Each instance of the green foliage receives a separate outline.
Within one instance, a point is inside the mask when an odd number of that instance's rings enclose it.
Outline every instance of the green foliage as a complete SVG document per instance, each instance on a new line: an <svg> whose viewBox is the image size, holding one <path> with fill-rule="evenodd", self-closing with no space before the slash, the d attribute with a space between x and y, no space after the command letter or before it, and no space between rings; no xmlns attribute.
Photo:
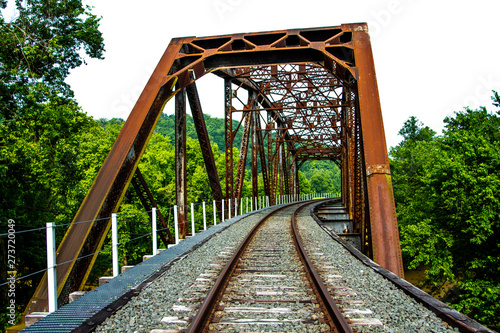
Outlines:
<svg viewBox="0 0 500 333"><path fill-rule="evenodd" d="M204 117L207 130L208 131L211 144L216 144L222 151L225 146L225 130L224 119L218 118L214 118L205 113ZM174 139L175 135L175 115L162 114L155 129L155 132ZM188 113L186 116L186 136L194 139L198 139L194 124L193 118ZM242 131L238 131L234 139L233 147L240 147L242 138ZM238 122L233 120L233 130L238 126Z"/></svg>
<svg viewBox="0 0 500 333"><path fill-rule="evenodd" d="M300 187L300 193L304 194L308 194L313 193L311 187L311 185L309 181L303 172L299 170L298 175Z"/></svg>
<svg viewBox="0 0 500 333"><path fill-rule="evenodd" d="M10 4L18 9L16 17L8 22L0 15L0 207L0 221L3 227L9 219L15 219L17 231L43 226L49 221L61 224L70 222L82 200L95 174L89 162L102 163L102 151L109 151L109 147L96 148L94 138L99 130L97 123L83 112L72 98L73 92L64 81L70 70L82 64L87 56L101 59L104 48L101 35L98 29L99 21L80 1L36 1L23 2L18 0ZM44 269L45 256L43 250L45 246L45 234L40 231L16 235L16 243L23 245L16 247L16 268L19 277ZM37 275L30 279L21 280L17 285L16 292L17 313L22 313L41 276ZM55 235L60 239L65 232L63 227ZM5 282L5 271L1 270L1 280ZM3 309L5 299L0 298L0 305ZM5 8L8 3L1 1L0 7ZM95 160L86 160L86 156L94 156ZM3 255L0 262L6 268ZM5 324L2 318L0 322L1 329Z"/></svg>
<svg viewBox="0 0 500 333"><path fill-rule="evenodd" d="M91 14L88 8L84 7L80 0L62 1L51 0L47 1L35 0L24 2L17 0L15 4L18 12L17 18L10 22L6 22L3 17L0 17L0 108L1 118L17 120L17 117L34 103L38 104L46 101L53 95L58 95L67 99L73 96L71 89L64 81L70 70L79 66L84 63L85 55L95 58L102 58L104 50L103 39L99 30L99 18ZM29 95L34 86L41 82L45 87L44 91L40 91L36 100L26 100L24 96Z"/></svg>
<svg viewBox="0 0 500 333"><path fill-rule="evenodd" d="M500 315L499 299L500 271L500 248L498 244L500 233L500 200L497 194L500 187L500 112L490 113L484 107L477 110L467 108L445 119L445 129L442 136L435 137L434 132L420 123L413 117L408 120L400 133L405 139L391 150L391 166L404 261L407 268L415 268L422 265L429 267L427 285L438 289L449 281L457 286L458 297L449 296L451 304L459 310L485 324L498 328ZM493 99L498 105L498 95L496 91Z"/></svg>
<svg viewBox="0 0 500 333"><path fill-rule="evenodd" d="M301 193L331 193L340 192L341 188L341 173L339 167L332 161L319 160L315 161L306 161L301 168L303 170L303 174L310 184L310 192L303 192L301 188ZM300 182L301 186L304 183ZM300 173L299 178L300 180Z"/></svg>

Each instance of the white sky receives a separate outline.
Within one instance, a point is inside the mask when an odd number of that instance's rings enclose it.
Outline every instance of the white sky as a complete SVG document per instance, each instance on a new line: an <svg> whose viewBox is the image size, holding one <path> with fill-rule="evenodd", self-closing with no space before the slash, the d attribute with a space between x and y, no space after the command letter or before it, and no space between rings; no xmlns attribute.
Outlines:
<svg viewBox="0 0 500 333"><path fill-rule="evenodd" d="M492 111L490 96L492 88L500 92L499 40L500 32L500 0L455 1L401 0L353 0L336 1L310 0L297 2L265 0L244 1L240 0L144 0L140 1L122 0L89 0L95 14L102 16L101 26L106 46L105 60L89 60L87 65L74 70L67 81L73 87L78 101L85 111L95 118L127 117L151 73L172 37L203 36L297 28L335 26L344 23L368 22L369 24L388 146L394 146L402 139L396 134L409 116L415 115L424 123L440 133L444 117L465 106L477 107L482 104ZM217 117L223 117L223 81L207 75L197 83L204 112ZM172 107L167 105L167 113Z"/></svg>

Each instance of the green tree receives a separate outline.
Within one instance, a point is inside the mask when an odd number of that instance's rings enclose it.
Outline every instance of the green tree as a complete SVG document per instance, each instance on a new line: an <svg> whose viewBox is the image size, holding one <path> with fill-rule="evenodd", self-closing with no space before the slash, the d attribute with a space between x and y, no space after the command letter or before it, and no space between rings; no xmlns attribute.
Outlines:
<svg viewBox="0 0 500 333"><path fill-rule="evenodd" d="M81 110L72 98L73 94L69 86L64 81L70 70L82 64L86 57L102 58L104 48L99 30L99 20L79 1L34 0L25 2L18 0L10 4L18 9L16 16L8 21L0 14L0 207L0 223L5 226L7 219L16 219L17 231L45 225L45 222L69 222L74 215L87 190L80 187L89 175L86 165L80 162L85 153L84 137L97 129L97 124ZM24 245L16 247L16 260L18 276L22 276L44 268L45 257L43 253L45 237L42 231L17 235L16 243ZM23 310L38 282L39 276L18 282L16 297L19 314ZM8 2L0 1L0 8L6 8ZM0 327L5 325L4 317L0 317ZM62 238L64 230L56 235Z"/></svg>
<svg viewBox="0 0 500 333"><path fill-rule="evenodd" d="M303 172L299 170L298 175L300 187L300 193L305 194L307 194L312 193L311 186L311 185L309 181Z"/></svg>
<svg viewBox="0 0 500 333"><path fill-rule="evenodd" d="M104 50L103 38L99 30L99 18L91 14L89 8L84 6L80 0L62 1L50 0L46 1L38 0L23 1L15 0L17 15L13 20L7 21L0 15L0 110L2 118L15 120L23 114L30 103L40 104L48 100L52 94L69 99L74 95L68 84L64 82L70 70L79 66L85 62L85 57L102 58ZM32 91L33 87L42 84L45 89L39 89L36 100L24 98ZM6 8L6 2L0 4L0 8Z"/></svg>
<svg viewBox="0 0 500 333"><path fill-rule="evenodd" d="M393 173L394 189L401 232L402 250L406 266L413 269L421 265L428 266L426 284L439 288L446 282L455 284L457 296L448 295L450 304L474 319L498 329L500 314L499 298L500 294L500 248L497 243L500 232L500 201L497 194L500 183L500 112L489 112L483 107L475 111L467 108L445 119L445 129L442 136L436 137L415 118L408 121L402 129L405 140L391 151L391 169ZM494 106L499 104L498 94L494 93Z"/></svg>

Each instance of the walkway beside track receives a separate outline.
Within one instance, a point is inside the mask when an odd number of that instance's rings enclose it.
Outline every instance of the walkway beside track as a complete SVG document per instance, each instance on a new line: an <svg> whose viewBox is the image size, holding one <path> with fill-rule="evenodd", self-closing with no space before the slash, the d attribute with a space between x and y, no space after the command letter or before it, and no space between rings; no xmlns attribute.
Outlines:
<svg viewBox="0 0 500 333"><path fill-rule="evenodd" d="M281 206L272 206L272 207L254 211L227 220L209 228L205 231L197 234L181 242L177 245L163 251L159 254L141 263L112 279L107 283L99 287L52 313L23 330L22 332L50 332L55 333L70 332L93 317L96 313L107 307L119 298L128 293L132 296L148 284L149 280L160 274L176 262L206 242L213 236L235 223L248 216L279 208Z"/></svg>

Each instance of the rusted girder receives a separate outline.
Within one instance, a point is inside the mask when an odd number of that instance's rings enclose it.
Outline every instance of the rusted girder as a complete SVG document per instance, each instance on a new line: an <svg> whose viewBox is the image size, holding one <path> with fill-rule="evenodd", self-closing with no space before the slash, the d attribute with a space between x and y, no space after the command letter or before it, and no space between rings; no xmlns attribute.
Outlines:
<svg viewBox="0 0 500 333"><path fill-rule="evenodd" d="M250 130L252 126L252 115L250 111L244 115L243 121L244 119L244 128L243 132L241 145L240 150L240 154L238 162L236 180L236 193L235 197L239 200L240 200L242 196L243 186L245 174L245 169L248 149L250 137Z"/></svg>
<svg viewBox="0 0 500 333"><path fill-rule="evenodd" d="M145 210L149 212L153 208L157 208L157 216L163 228L158 231L160 237L166 248L168 248L168 244L172 244L175 243L175 240L171 233L157 204L143 176L138 167L137 167L133 178L131 182ZM149 213L151 219L152 217L152 213Z"/></svg>
<svg viewBox="0 0 500 333"><path fill-rule="evenodd" d="M385 138L379 97L371 45L366 25L353 26L353 39L354 53L359 74L358 87L358 96L360 115L360 121L363 139L363 147L367 184L367 189L372 239L373 257L376 262L400 276L404 276L403 269L392 184Z"/></svg>
<svg viewBox="0 0 500 333"><path fill-rule="evenodd" d="M208 177L213 197L216 202L216 206L219 216L221 216L222 206L222 201L223 197L219 178L208 133L203 115L201 104L195 83L194 82L186 87L186 92L192 114L195 127L203 156Z"/></svg>
<svg viewBox="0 0 500 333"><path fill-rule="evenodd" d="M257 117L256 113L252 113L252 156L251 162L252 164L252 196L254 204L254 208L257 207L259 194L258 191L258 183L257 162L258 154L257 131Z"/></svg>
<svg viewBox="0 0 500 333"><path fill-rule="evenodd" d="M186 96L185 89L183 89L175 95L175 159L176 181L176 201L178 208L178 214L179 236L182 240L186 237L188 232L187 213L188 209L187 204L187 162L186 157L187 153L186 148Z"/></svg>
<svg viewBox="0 0 500 333"><path fill-rule="evenodd" d="M232 101L233 95L231 81L229 78L224 80L225 122L225 161L226 183L226 194L225 196L226 200L231 200L234 198L233 185L234 184L233 179L233 145L234 137L232 127L232 110L233 112ZM228 201L225 206L227 210L229 208Z"/></svg>
<svg viewBox="0 0 500 333"><path fill-rule="evenodd" d="M260 113L256 111L255 115L256 114L255 118L257 122L256 127L256 132L258 149L260 158L264 189L265 196L270 196L270 188L268 176L268 172L266 160L264 144L261 131L260 132L261 127L260 118Z"/></svg>
<svg viewBox="0 0 500 333"><path fill-rule="evenodd" d="M182 47L183 39L173 39L156 68L123 127L72 222L57 250L57 263L65 263L57 267L58 304L62 305L67 303L68 296L72 291L79 290L84 286L94 262L110 227L110 219L111 213L116 212L138 164L151 134L161 114L165 101L173 96L172 85L165 85L165 75L173 65L176 56ZM48 304L47 293L47 277L45 273L27 307L26 313L47 311ZM88 223L76 223L83 221L92 221Z"/></svg>
<svg viewBox="0 0 500 333"><path fill-rule="evenodd" d="M398 274L402 274L397 226L379 101L372 55L366 24L348 24L335 27L283 30L208 37L186 37L172 40L126 122L73 221L95 221L90 223L73 223L58 249L57 262L68 262L58 268L59 295L63 303L69 292L79 289L84 285L96 256L109 228L109 218L118 208L166 102L207 73L225 75L225 108L226 198L234 198L232 149L234 137L232 126L232 95L231 82L238 82L248 90L256 92L258 102L270 115L271 123L276 124L276 131L265 132L268 137L277 137L272 157L279 170L274 175L289 194L289 153L309 146L313 138L318 138L319 149L342 148L335 160L350 158L342 164L348 177L343 177L345 194L349 193L353 212L365 211L362 222L371 233L374 259L382 265ZM30 305L30 311L44 311L46 307L46 278L44 277ZM350 125L339 116L346 103L352 103L350 113L353 118ZM185 188L176 197L185 210ZM352 142L347 145L341 141L347 136ZM182 165L182 154L178 153L177 158ZM353 134L352 123L359 127ZM339 125L346 135L339 135Z"/></svg>

